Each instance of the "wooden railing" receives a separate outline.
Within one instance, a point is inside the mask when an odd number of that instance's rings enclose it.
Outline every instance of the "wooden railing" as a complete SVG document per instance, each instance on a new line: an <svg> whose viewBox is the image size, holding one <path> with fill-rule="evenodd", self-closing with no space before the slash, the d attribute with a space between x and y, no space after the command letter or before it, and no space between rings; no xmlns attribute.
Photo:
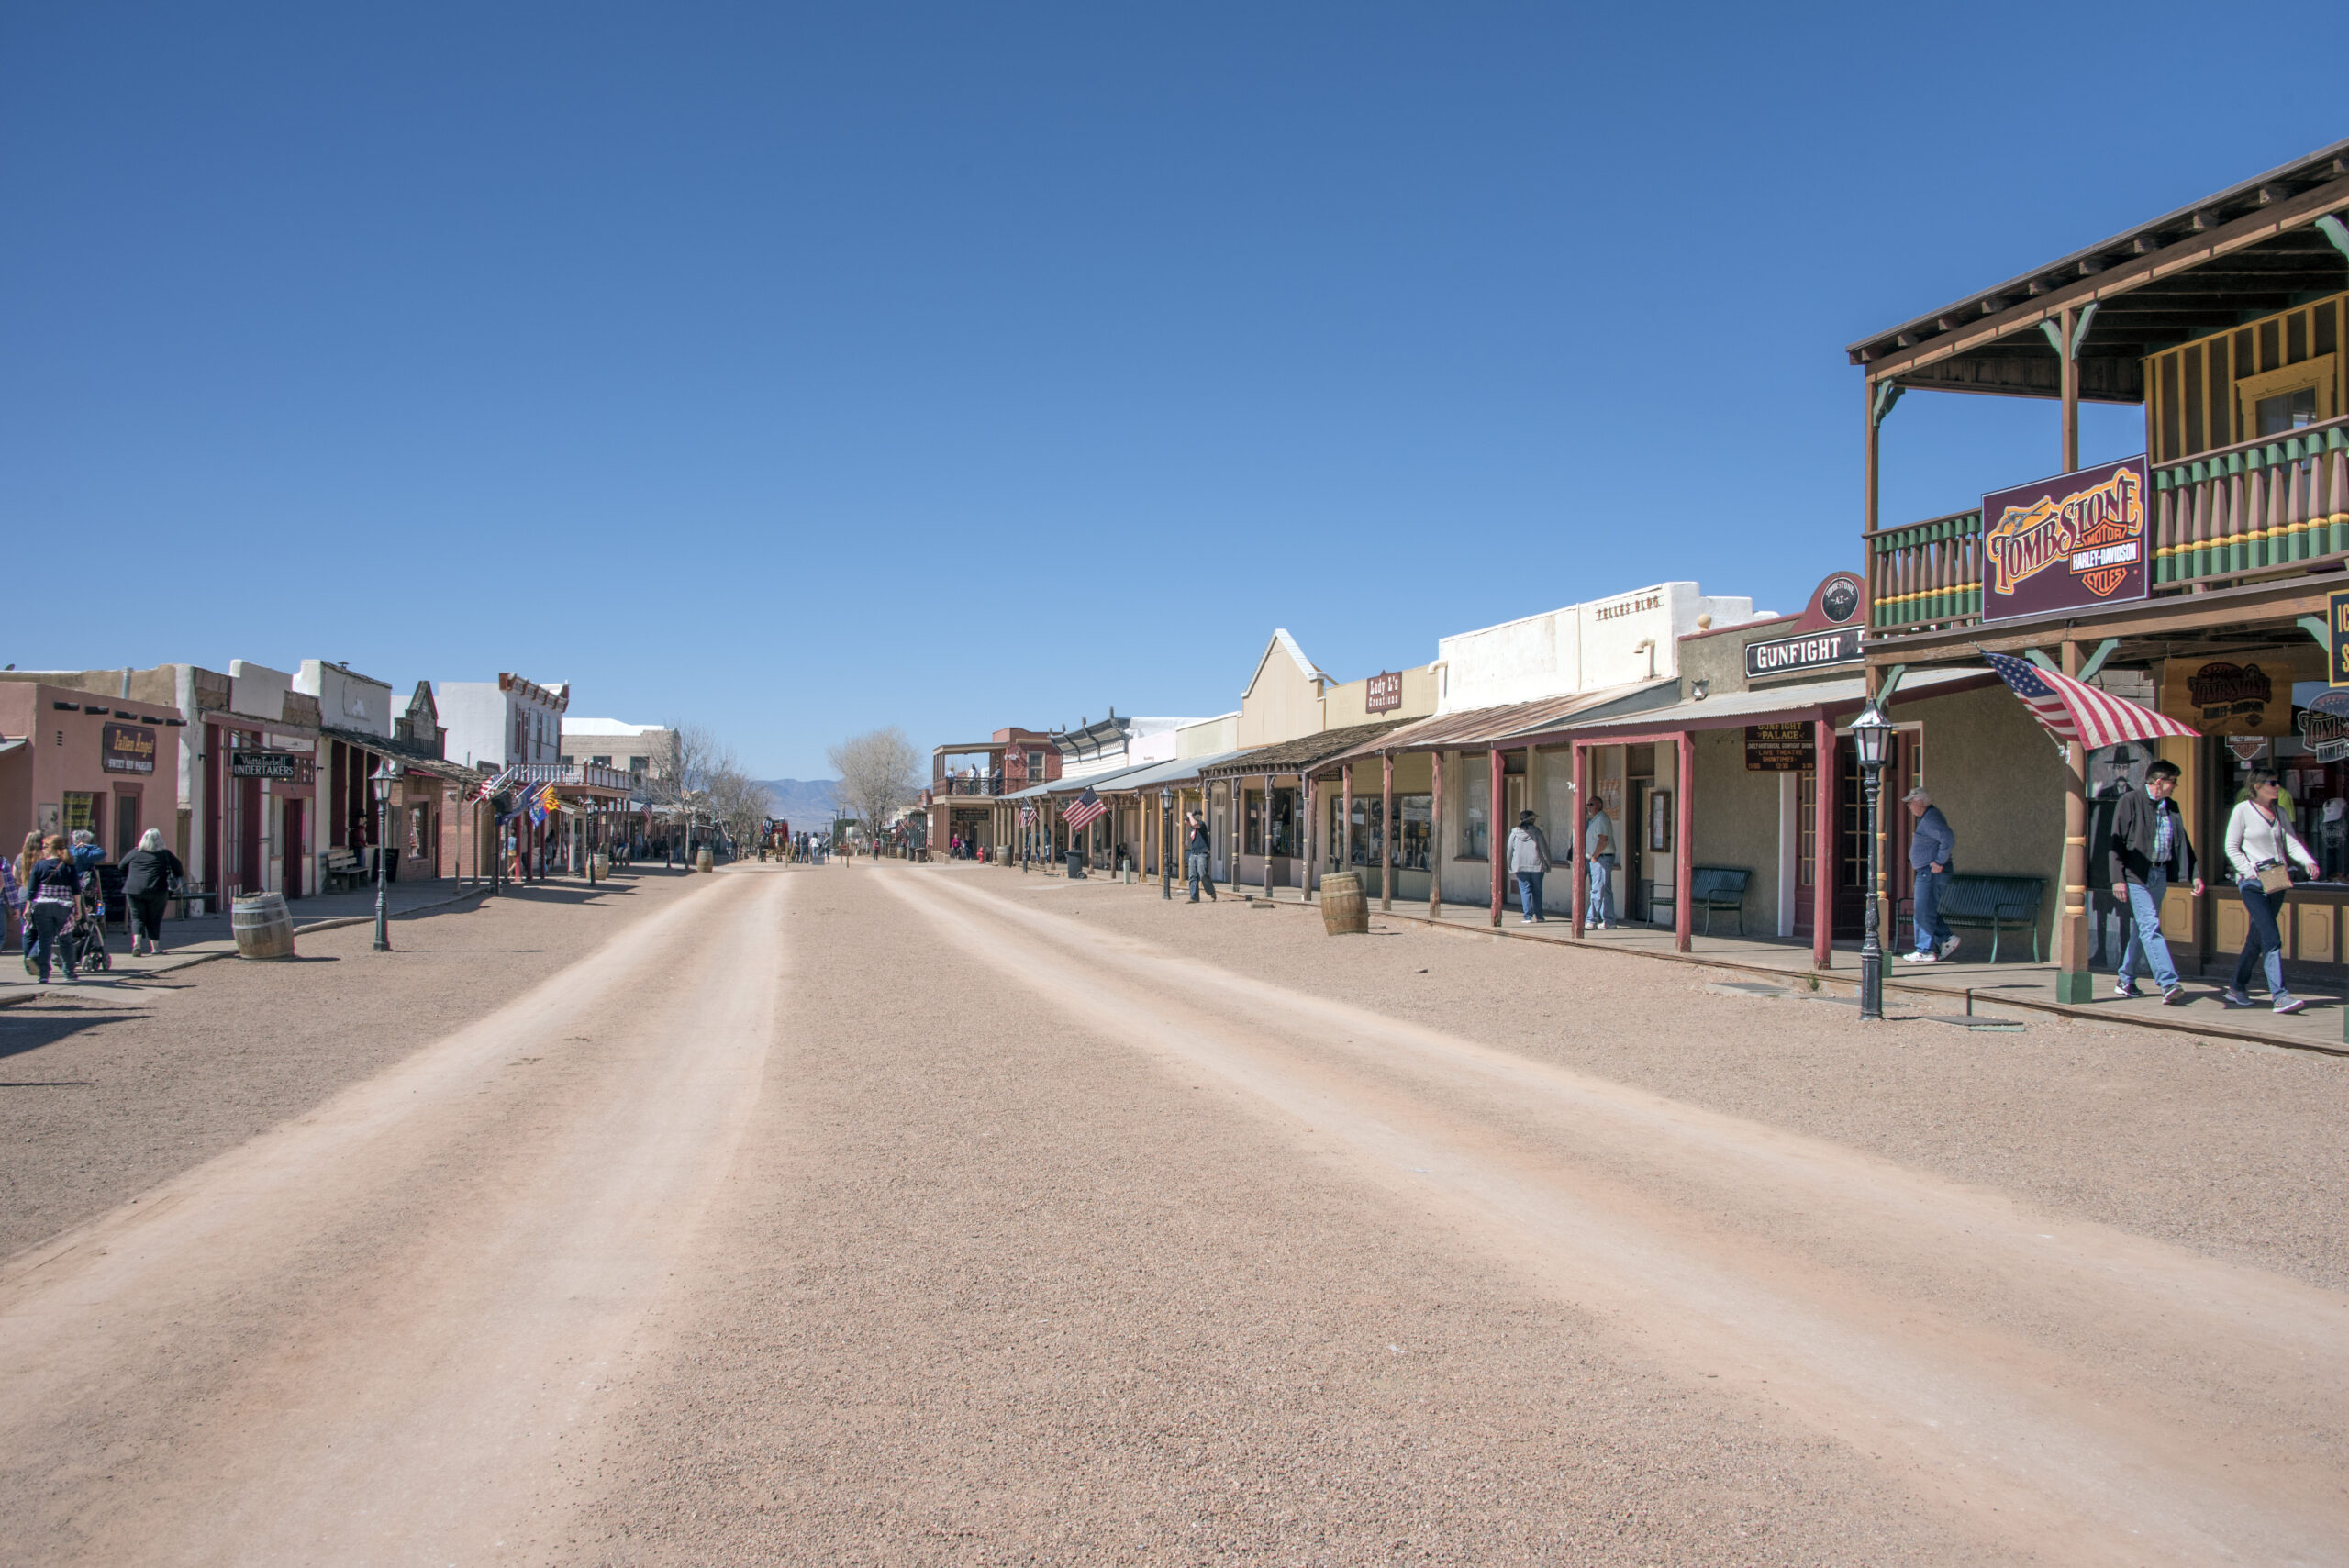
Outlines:
<svg viewBox="0 0 2349 1568"><path fill-rule="evenodd" d="M2154 470L2156 541L2153 579L2156 588L2304 571L2305 563L2349 555L2349 417L2221 449Z"/></svg>
<svg viewBox="0 0 2349 1568"><path fill-rule="evenodd" d="M1909 631L1970 623L1979 617L1983 578L1982 517L1979 508L1876 533L1867 538L1872 630Z"/></svg>
<svg viewBox="0 0 2349 1568"><path fill-rule="evenodd" d="M2217 584L2304 573L2313 563L2349 560L2349 416L2278 435L2246 441L2154 468L2153 592L2157 596ZM1983 517L1977 509L1864 535L1871 594L1870 628L1876 635L1894 635L1973 624L1982 617Z"/></svg>

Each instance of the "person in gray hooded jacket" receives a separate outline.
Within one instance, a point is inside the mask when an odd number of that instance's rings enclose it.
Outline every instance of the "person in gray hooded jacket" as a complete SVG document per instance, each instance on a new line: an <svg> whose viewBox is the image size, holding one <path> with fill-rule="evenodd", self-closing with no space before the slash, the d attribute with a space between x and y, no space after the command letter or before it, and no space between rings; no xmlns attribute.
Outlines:
<svg viewBox="0 0 2349 1568"><path fill-rule="evenodd" d="M1518 824L1511 831L1506 844L1506 863L1515 877L1520 889L1522 924L1547 920L1542 909L1542 886L1544 875L1553 864L1550 851L1533 811L1521 810Z"/></svg>

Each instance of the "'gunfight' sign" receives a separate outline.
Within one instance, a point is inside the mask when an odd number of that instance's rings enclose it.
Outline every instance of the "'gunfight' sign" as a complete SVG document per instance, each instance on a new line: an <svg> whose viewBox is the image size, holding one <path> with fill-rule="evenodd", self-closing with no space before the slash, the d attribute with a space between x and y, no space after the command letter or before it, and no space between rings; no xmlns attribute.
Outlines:
<svg viewBox="0 0 2349 1568"><path fill-rule="evenodd" d="M2145 458L2138 456L1983 496L1984 618L1998 619L2143 598L2150 593L2151 539L2146 507L2151 492Z"/></svg>
<svg viewBox="0 0 2349 1568"><path fill-rule="evenodd" d="M156 732L149 728L114 723L103 726L102 745L103 768L106 773L150 775L155 773Z"/></svg>
<svg viewBox="0 0 2349 1568"><path fill-rule="evenodd" d="M1761 724L1745 727L1746 771L1753 772L1798 773L1811 766L1813 756L1811 726L1799 721Z"/></svg>
<svg viewBox="0 0 2349 1568"><path fill-rule="evenodd" d="M1857 661L1862 653L1860 628L1851 628L1817 634L1748 642L1745 651L1746 673L1751 679Z"/></svg>
<svg viewBox="0 0 2349 1568"><path fill-rule="evenodd" d="M2290 733L2292 671L2288 661L2268 663L2216 659L2171 659L2165 663L2161 705L2163 713L2195 726L2207 735L2280 737Z"/></svg>
<svg viewBox="0 0 2349 1568"><path fill-rule="evenodd" d="M1398 673L1380 673L1366 681L1365 711L1375 713L1395 711L1400 707L1402 701L1402 675Z"/></svg>

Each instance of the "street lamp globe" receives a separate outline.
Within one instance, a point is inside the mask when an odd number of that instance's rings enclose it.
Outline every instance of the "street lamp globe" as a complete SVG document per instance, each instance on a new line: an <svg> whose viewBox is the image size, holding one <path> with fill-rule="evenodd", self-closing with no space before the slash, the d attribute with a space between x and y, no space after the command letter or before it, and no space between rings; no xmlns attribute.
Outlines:
<svg viewBox="0 0 2349 1568"><path fill-rule="evenodd" d="M1894 727L1873 704L1852 721L1851 731L1854 739L1858 762L1862 768L1872 771L1880 769L1886 764Z"/></svg>
<svg viewBox="0 0 2349 1568"><path fill-rule="evenodd" d="M397 783L405 774L404 765L396 759L384 758L370 777L378 804L388 803Z"/></svg>

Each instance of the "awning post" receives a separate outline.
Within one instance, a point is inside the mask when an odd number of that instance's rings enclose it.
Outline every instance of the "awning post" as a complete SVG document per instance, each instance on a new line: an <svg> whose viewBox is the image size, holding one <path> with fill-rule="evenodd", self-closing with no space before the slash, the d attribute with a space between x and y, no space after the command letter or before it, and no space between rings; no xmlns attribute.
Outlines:
<svg viewBox="0 0 2349 1568"><path fill-rule="evenodd" d="M1676 814L1675 856L1675 949L1682 952L1691 951L1693 938L1693 912L1691 906L1693 884L1693 733L1683 729L1676 740L1678 794L1675 808Z"/></svg>

